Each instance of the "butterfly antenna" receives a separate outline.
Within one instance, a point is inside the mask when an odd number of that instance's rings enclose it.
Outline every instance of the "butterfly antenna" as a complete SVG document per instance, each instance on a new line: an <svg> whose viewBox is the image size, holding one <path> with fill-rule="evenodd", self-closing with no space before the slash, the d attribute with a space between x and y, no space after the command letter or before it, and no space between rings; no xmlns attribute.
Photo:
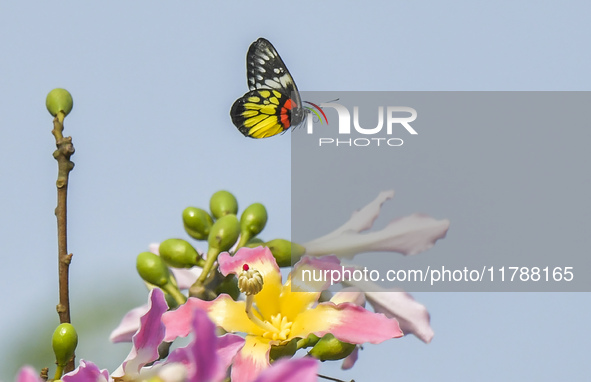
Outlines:
<svg viewBox="0 0 591 382"><path fill-rule="evenodd" d="M324 112L321 107L313 103L306 101L303 102L311 105L317 109L321 113L325 120L327 125L328 125L328 121L326 116ZM315 113L316 115L319 119L322 124L322 119L321 119L319 114L313 109L309 107L306 107L309 111Z"/></svg>

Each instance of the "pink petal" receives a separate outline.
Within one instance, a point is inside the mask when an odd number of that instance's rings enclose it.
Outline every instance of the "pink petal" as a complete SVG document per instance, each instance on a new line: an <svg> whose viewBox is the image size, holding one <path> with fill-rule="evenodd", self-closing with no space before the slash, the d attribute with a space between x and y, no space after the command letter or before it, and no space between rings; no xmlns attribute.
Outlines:
<svg viewBox="0 0 591 382"><path fill-rule="evenodd" d="M81 360L78 368L62 377L62 382L105 382L109 381L109 374L107 370L100 370L93 362Z"/></svg>
<svg viewBox="0 0 591 382"><path fill-rule="evenodd" d="M43 382L39 375L40 374L35 371L35 369L30 366L23 366L19 371L17 375L17 382Z"/></svg>
<svg viewBox="0 0 591 382"><path fill-rule="evenodd" d="M375 343L380 343L388 339L402 337L403 334L396 320L388 318L384 315L371 312L359 306L349 303L343 303L336 305L330 302L324 302L313 308L300 313L293 323L291 335L295 337L306 337L311 333L321 337L330 332L338 339L345 342L356 344L361 344L366 342Z"/></svg>
<svg viewBox="0 0 591 382"><path fill-rule="evenodd" d="M393 221L380 231L361 234L349 231L343 233L336 237L321 242L316 240L311 244L306 244L306 254L310 256L318 256L334 254L340 257L352 258L359 253L377 251L385 251L398 252L404 255L415 255L432 247L437 240L445 237L450 224L449 220L437 220L429 216L418 214L414 214Z"/></svg>
<svg viewBox="0 0 591 382"><path fill-rule="evenodd" d="M155 288L150 291L149 300L149 310L140 320L140 327L137 333L132 338L133 345L132 350L122 365L122 371L127 375L137 375L142 367L158 358L158 347L164 338L165 328L161 320L162 315L167 311L168 307L163 293L159 288ZM112 375L118 377L122 375Z"/></svg>
<svg viewBox="0 0 591 382"><path fill-rule="evenodd" d="M404 255L415 255L432 247L437 240L445 237L450 224L450 220L437 220L424 214L414 214L409 216L397 219L393 221L381 231L375 233L381 240L374 242L371 249L373 251L392 251L401 253Z"/></svg>
<svg viewBox="0 0 591 382"><path fill-rule="evenodd" d="M238 351L241 349L244 343L244 339L238 335L229 334L219 337L215 337L214 341L211 341L211 336L201 336L200 333L207 329L197 321L194 321L195 338L187 347L175 349L169 356L166 361L168 365L175 363L181 363L185 366L190 377L188 380L196 382L207 381L221 381L224 377ZM211 334L215 336L215 327ZM197 346L198 341L203 343ZM217 349L212 352L212 348ZM211 376L206 378L206 374Z"/></svg>
<svg viewBox="0 0 591 382"><path fill-rule="evenodd" d="M195 338L190 347L193 353L194 365L196 372L192 380L193 382L206 381L213 381L222 380L226 373L226 370L221 368L217 354L213 349L217 348L217 337L215 333L215 326L211 320L207 317L207 313L202 310L195 310L194 315L193 326Z"/></svg>
<svg viewBox="0 0 591 382"><path fill-rule="evenodd" d="M187 337L193 329L193 318L195 310L209 310L214 301L205 301L195 298L189 298L186 303L176 309L165 313L162 317L162 321L165 327L165 334L164 341L172 341L178 337Z"/></svg>
<svg viewBox="0 0 591 382"><path fill-rule="evenodd" d="M230 366L232 362L238 351L244 346L245 340L241 337L237 335L231 334L227 334L218 338L217 351L218 356L220 364L223 370L227 370Z"/></svg>
<svg viewBox="0 0 591 382"><path fill-rule="evenodd" d="M330 300L333 303L338 305L338 304L346 302L352 303L356 305L364 307L366 301L365 294L357 288L353 287L347 287L336 293L334 295Z"/></svg>
<svg viewBox="0 0 591 382"><path fill-rule="evenodd" d="M394 190L388 190L380 193L376 199L361 209L354 211L350 219L343 225L332 232L324 236L314 240L304 245L307 249L308 245L316 242L320 242L340 236L344 232L350 231L351 232L360 232L371 228L375 220L379 215L383 203L394 197Z"/></svg>
<svg viewBox="0 0 591 382"><path fill-rule="evenodd" d="M317 374L319 365L319 362L313 358L309 357L298 359L282 359L277 361L269 368L263 371L255 381L256 382L274 382L278 381L285 382L314 382L318 380Z"/></svg>
<svg viewBox="0 0 591 382"><path fill-rule="evenodd" d="M326 255L328 256L318 257L303 256L298 263L295 264L294 267L296 269L303 266L308 265L314 268L319 269L328 269L326 270L335 269L339 269L341 264L340 259L333 255Z"/></svg>
<svg viewBox="0 0 591 382"><path fill-rule="evenodd" d="M131 342L134 334L136 333L140 326L140 318L150 309L148 304L135 308L128 312L123 318L121 322L118 327L113 330L110 336L110 341L114 343L125 342Z"/></svg>
<svg viewBox="0 0 591 382"><path fill-rule="evenodd" d="M347 281L342 284L353 286L365 291L366 300L373 306L376 313L382 313L388 317L396 319L399 323L402 330L405 334L413 334L424 342L429 343L435 334L430 326L430 316L425 306L415 301L411 295L399 289L385 289L370 281Z"/></svg>
<svg viewBox="0 0 591 382"><path fill-rule="evenodd" d="M212 349L219 349L222 341L215 335L215 326L212 321L208 318L205 311L198 309L194 309L193 314L193 320L192 324L194 337L193 341L186 347L177 349L171 353L167 362L182 362L187 366L189 374L189 381L195 382L206 381L220 381L225 377L227 369L233 357L240 348L244 340L238 336L226 337L223 344L224 358L219 357L218 351L212 351Z"/></svg>
<svg viewBox="0 0 591 382"><path fill-rule="evenodd" d="M344 359L342 364L341 367L343 370L347 370L352 368L356 362L358 358L359 348L359 346L356 346L352 353Z"/></svg>
<svg viewBox="0 0 591 382"><path fill-rule="evenodd" d="M280 273L280 270L271 252L268 248L264 247L251 248L243 247L233 256L231 256L226 252L219 255L218 260L220 272L225 276L231 273L235 274L239 274L243 271L243 267L246 263L251 268L255 268L265 276L268 273Z"/></svg>
<svg viewBox="0 0 591 382"><path fill-rule="evenodd" d="M432 340L434 333L430 325L430 316L425 306L415 301L411 295L403 291L393 291L383 292L366 292L366 298L374 308L375 312L384 314L388 317L395 318L399 323L401 328L405 334L411 333L427 344Z"/></svg>
<svg viewBox="0 0 591 382"><path fill-rule="evenodd" d="M344 270L355 271L355 267L347 267L342 265L338 257L333 255L328 255L319 257L303 256L300 260L294 267L291 273L292 290L309 292L313 291L316 292L326 290L332 285L339 282ZM326 275L331 277L324 277Z"/></svg>

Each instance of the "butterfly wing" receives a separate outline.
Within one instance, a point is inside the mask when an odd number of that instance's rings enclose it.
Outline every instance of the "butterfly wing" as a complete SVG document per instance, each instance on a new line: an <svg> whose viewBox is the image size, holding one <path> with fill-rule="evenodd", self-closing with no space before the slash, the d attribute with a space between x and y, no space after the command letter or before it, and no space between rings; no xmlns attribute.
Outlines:
<svg viewBox="0 0 591 382"><path fill-rule="evenodd" d="M297 92L297 87L285 64L272 44L264 38L260 38L250 46L247 55L247 79L249 90L253 90L261 88L275 89L277 90L282 89L288 93L293 92Z"/></svg>
<svg viewBox="0 0 591 382"><path fill-rule="evenodd" d="M292 126L293 118L293 109L297 106L292 99L279 91L268 89L257 89L247 93L242 97L235 101L231 109L230 114L233 122L238 128L243 135L253 138L264 138L276 135L288 129Z"/></svg>
<svg viewBox="0 0 591 382"><path fill-rule="evenodd" d="M233 122L244 135L256 138L263 138L272 136L280 133L303 122L305 114L296 85L285 64L271 43L262 37L250 45L247 55L247 80L250 91L234 103L230 112Z"/></svg>

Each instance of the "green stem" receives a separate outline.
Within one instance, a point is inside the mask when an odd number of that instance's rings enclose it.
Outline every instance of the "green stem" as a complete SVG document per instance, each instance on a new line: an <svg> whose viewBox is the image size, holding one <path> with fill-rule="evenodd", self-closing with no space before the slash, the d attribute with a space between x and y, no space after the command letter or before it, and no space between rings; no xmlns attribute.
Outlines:
<svg viewBox="0 0 591 382"><path fill-rule="evenodd" d="M186 296L182 294L178 288L176 286L169 282L169 283L165 285L162 289L167 293L172 296L177 303L179 305L183 305L187 300Z"/></svg>
<svg viewBox="0 0 591 382"><path fill-rule="evenodd" d="M64 365L59 365L58 363L54 377L54 380L58 380L61 379L62 376L64 371Z"/></svg>
<svg viewBox="0 0 591 382"><path fill-rule="evenodd" d="M247 315L251 321L261 328L270 332L275 333L279 333L279 329L267 322L264 322L254 315L253 308L253 295L248 295L246 298L246 311Z"/></svg>
<svg viewBox="0 0 591 382"><path fill-rule="evenodd" d="M221 251L219 249L210 247L208 251L207 256L202 272L196 282L199 285L203 285L209 274L217 258Z"/></svg>
<svg viewBox="0 0 591 382"><path fill-rule="evenodd" d="M240 238L238 243L236 246L235 251L236 251L244 246L251 238L251 236L249 232L241 232Z"/></svg>

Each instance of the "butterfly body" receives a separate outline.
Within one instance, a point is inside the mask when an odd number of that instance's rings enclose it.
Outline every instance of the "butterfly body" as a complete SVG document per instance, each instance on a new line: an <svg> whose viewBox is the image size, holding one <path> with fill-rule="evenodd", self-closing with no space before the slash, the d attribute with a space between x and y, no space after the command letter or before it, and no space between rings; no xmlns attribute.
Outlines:
<svg viewBox="0 0 591 382"><path fill-rule="evenodd" d="M253 138L264 138L276 135L302 123L306 117L306 112L302 105L297 87L286 66L274 47L269 41L264 38L260 38L251 45L247 54L247 81L250 91L233 103L230 113L233 123L243 135Z"/></svg>

